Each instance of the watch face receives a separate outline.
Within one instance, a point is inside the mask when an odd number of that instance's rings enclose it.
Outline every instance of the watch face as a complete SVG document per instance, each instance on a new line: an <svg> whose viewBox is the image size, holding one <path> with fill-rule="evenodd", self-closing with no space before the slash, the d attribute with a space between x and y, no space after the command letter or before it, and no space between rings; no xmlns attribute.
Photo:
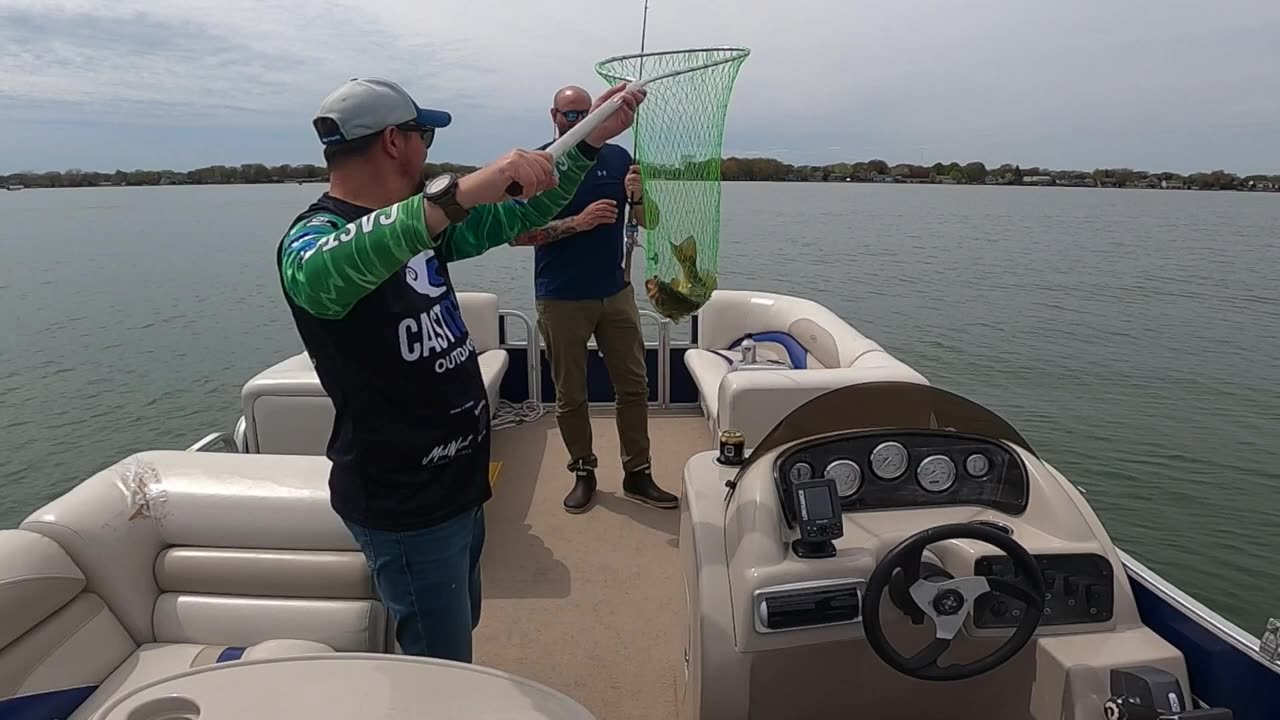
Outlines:
<svg viewBox="0 0 1280 720"><path fill-rule="evenodd" d="M435 194L444 190L454 179L450 173L433 177L427 184L425 190L427 194Z"/></svg>

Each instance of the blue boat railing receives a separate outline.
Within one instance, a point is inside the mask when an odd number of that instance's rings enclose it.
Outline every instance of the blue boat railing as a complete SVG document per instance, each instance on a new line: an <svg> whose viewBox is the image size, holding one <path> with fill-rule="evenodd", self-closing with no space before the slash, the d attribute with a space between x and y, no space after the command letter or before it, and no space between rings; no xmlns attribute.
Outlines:
<svg viewBox="0 0 1280 720"><path fill-rule="evenodd" d="M1274 720L1280 712L1280 668L1261 653L1259 639L1235 625L1187 594L1123 551L1119 550L1143 623L1180 651L1185 659L1191 684L1190 692L1203 706L1228 708L1233 711L1234 720Z"/></svg>

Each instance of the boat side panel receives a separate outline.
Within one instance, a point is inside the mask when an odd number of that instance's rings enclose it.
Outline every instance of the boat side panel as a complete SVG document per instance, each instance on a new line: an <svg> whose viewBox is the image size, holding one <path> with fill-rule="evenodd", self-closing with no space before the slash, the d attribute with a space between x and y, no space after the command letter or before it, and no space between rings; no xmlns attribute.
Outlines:
<svg viewBox="0 0 1280 720"><path fill-rule="evenodd" d="M669 372L670 376L670 401L674 404L696 404L701 400L694 380L684 361L685 352L693 348L679 347L672 347L670 354Z"/></svg>
<svg viewBox="0 0 1280 720"><path fill-rule="evenodd" d="M1191 680L1191 693L1207 706L1231 708L1236 720L1274 720L1280 706L1280 669L1270 667L1226 641L1197 619L1163 597L1131 572L1129 577L1138 609L1144 623L1177 648L1184 655Z"/></svg>

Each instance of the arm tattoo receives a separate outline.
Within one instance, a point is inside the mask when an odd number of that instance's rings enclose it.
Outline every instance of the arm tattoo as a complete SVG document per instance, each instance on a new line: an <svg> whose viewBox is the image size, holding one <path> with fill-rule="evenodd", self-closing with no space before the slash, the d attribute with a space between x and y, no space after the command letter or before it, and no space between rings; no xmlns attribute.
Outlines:
<svg viewBox="0 0 1280 720"><path fill-rule="evenodd" d="M572 223L573 217L553 221L542 227L522 234L511 240L508 244L515 247L530 246L540 246L560 239L577 232Z"/></svg>

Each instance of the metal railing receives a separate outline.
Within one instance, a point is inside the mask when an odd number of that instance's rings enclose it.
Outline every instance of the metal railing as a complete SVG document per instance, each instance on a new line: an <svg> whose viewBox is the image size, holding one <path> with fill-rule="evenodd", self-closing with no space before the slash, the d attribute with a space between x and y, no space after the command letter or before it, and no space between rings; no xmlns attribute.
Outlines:
<svg viewBox="0 0 1280 720"><path fill-rule="evenodd" d="M187 448L187 452L212 452L215 447L222 447L224 452L232 452L236 453L240 452L240 448L232 434L225 432L214 432L207 435L199 441Z"/></svg>
<svg viewBox="0 0 1280 720"><path fill-rule="evenodd" d="M658 407L665 408L669 407L670 401L669 387L670 375L670 364L667 349L669 344L670 322L655 312L641 309L639 313L642 318L647 317L652 319L657 323L658 329L657 349L658 353L657 365L658 387ZM645 343L647 349L649 343Z"/></svg>
<svg viewBox="0 0 1280 720"><path fill-rule="evenodd" d="M671 321L650 310L640 309L639 313L642 318L652 319L657 325L657 358L658 394L657 407L665 409L670 407L671 380L670 353L673 346L671 339ZM545 404L542 395L541 358L541 344L540 337L532 320L520 311L499 309L500 318L512 318L520 320L526 328L526 368L528 379L530 397L540 404ZM513 344L508 340L504 322L500 334L500 341L504 344ZM589 350L598 349L597 344L592 340L588 345ZM653 347L646 341L646 348Z"/></svg>
<svg viewBox="0 0 1280 720"><path fill-rule="evenodd" d="M233 438L240 452L248 452L247 437L247 421L245 416L241 415L235 426L233 433Z"/></svg>
<svg viewBox="0 0 1280 720"><path fill-rule="evenodd" d="M500 342L506 338L505 324L502 318L511 317L522 321L526 329L526 366L528 375L529 391L530 397L538 403L542 403L541 390L540 339L532 321L523 312L499 309Z"/></svg>

